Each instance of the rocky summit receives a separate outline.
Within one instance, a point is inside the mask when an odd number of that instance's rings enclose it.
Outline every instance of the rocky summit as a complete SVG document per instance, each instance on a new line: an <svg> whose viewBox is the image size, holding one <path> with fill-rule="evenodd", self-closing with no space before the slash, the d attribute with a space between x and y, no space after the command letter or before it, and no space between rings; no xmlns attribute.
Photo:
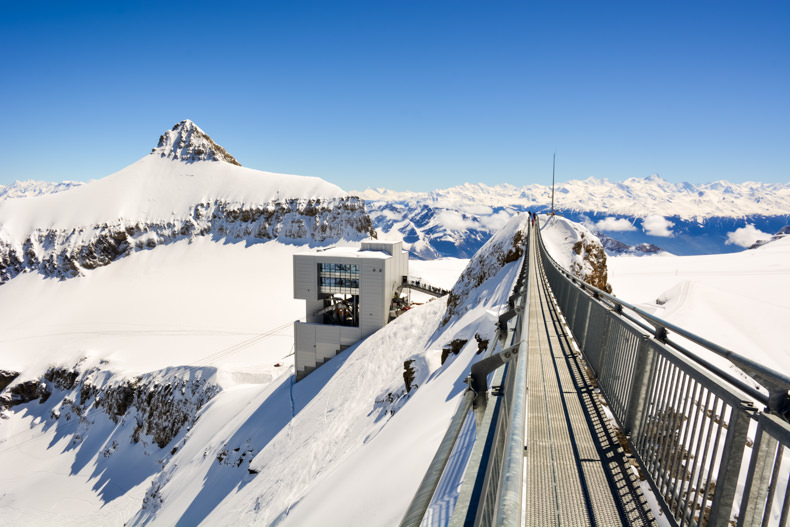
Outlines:
<svg viewBox="0 0 790 527"><path fill-rule="evenodd" d="M217 144L193 122L187 119L178 123L170 130L161 135L157 147L152 150L152 154L167 158L188 162L201 161L223 161L234 165L241 166L239 162L222 147Z"/></svg>

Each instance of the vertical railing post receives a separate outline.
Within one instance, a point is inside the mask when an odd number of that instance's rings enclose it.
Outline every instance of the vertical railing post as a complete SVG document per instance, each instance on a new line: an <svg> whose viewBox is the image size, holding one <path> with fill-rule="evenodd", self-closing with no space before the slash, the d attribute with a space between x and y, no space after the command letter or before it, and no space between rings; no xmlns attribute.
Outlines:
<svg viewBox="0 0 790 527"><path fill-rule="evenodd" d="M589 329L590 319L592 312L592 298L585 295L579 299L583 301L583 316L577 334L577 343L581 352L584 352L584 346L586 339L586 335Z"/></svg>
<svg viewBox="0 0 790 527"><path fill-rule="evenodd" d="M612 322L612 315L607 311L604 315L604 320L600 340L597 344L599 349L596 355L595 355L597 359L595 363L591 365L594 371L596 378L600 379L603 373L602 369L606 356L608 352L611 326ZM594 356L591 354L585 355L589 357Z"/></svg>
<svg viewBox="0 0 790 527"><path fill-rule="evenodd" d="M739 514L738 527L758 525L762 522L764 515L770 512L769 496L773 494L771 486L774 474L775 465L774 461L777 452L778 440L765 431L764 427L766 415L762 414L758 420L758 427L743 495L743 503L746 505L741 507L742 512Z"/></svg>
<svg viewBox="0 0 790 527"><path fill-rule="evenodd" d="M624 427L626 435L639 431L647 413L646 403L648 399L650 382L655 361L655 352L649 335L642 335L638 346L631 386L625 411Z"/></svg>
<svg viewBox="0 0 790 527"><path fill-rule="evenodd" d="M750 413L754 412L753 406L749 403L743 402L740 406L733 407L728 427L728 431L724 446L721 462L716 479L716 487L708 521L708 525L714 526L721 525L728 525L730 521L730 515L737 488L738 480L745 450L750 419Z"/></svg>

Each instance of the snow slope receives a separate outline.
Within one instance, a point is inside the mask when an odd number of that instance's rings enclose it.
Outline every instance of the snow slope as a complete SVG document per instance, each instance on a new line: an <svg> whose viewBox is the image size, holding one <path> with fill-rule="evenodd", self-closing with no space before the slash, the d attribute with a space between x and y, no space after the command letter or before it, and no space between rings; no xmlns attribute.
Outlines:
<svg viewBox="0 0 790 527"><path fill-rule="evenodd" d="M37 274L21 275L0 287L0 368L38 375L51 363L71 367L85 354L98 353L107 363L107 368L133 375L174 365L208 365L220 361L228 367L237 361L246 367L256 363L266 370L290 352L293 335L290 323L304 315L303 303L292 298L292 255L303 248L273 241L265 244L218 243L206 238L185 240L132 254L110 266L98 268L81 278L64 281L47 279Z"/></svg>
<svg viewBox="0 0 790 527"><path fill-rule="evenodd" d="M292 299L292 255L306 246L354 243L370 234L370 222L360 201L321 179L256 171L233 164L232 157L188 120L164 135L151 155L109 177L57 193L0 200L0 380L4 389L0 406L0 457L5 468L0 499L0 523L83 525L87 523L121 525L151 502L152 481L176 452L204 406L219 394L265 390L292 375L293 321L304 315L304 302ZM19 374L6 389L11 370Z"/></svg>
<svg viewBox="0 0 790 527"><path fill-rule="evenodd" d="M72 281L56 282L34 275L19 276L0 288L20 302L25 291L36 289L56 306L40 315L39 324L52 326L52 335L38 336L33 348L51 345L50 358L68 365L84 350L90 350L81 365L89 370L79 378L100 376L103 387L151 368L191 361L189 367L170 367L139 374L145 383L199 377L221 389L197 412L197 418L162 449L146 434L134 442L136 415L122 414L116 422L101 410L78 404L81 391L55 388L45 403L30 402L5 413L0 425L0 462L13 470L4 477L0 508L0 521L69 525L94 524L285 525L391 525L400 519L441 439L464 387L463 380L476 353L475 332L488 339L518 271L518 259L505 264L474 289L465 288L463 309L443 326L447 301L439 299L412 310L355 347L351 347L299 384L293 384L292 360L275 367L285 344L268 330L297 303L271 286L291 288L283 261L290 263L290 246L272 242L246 247L206 240L156 247ZM84 306L63 324L84 324L69 353L59 353L58 308L78 297ZM403 382L404 360L417 359L422 366L418 387L407 394ZM441 348L457 337L470 340L460 353L440 365ZM16 359L31 372L46 362L20 351ZM272 258L282 263L262 270L259 265L280 251L287 258ZM249 336L272 336L245 348L226 345L246 343ZM233 273L217 272L223 256L233 263ZM193 349L216 332L215 354L209 344ZM435 280L427 261L420 272L426 280ZM106 302L117 294L130 302L114 306ZM188 286L202 277L201 289L191 292ZM512 239L519 220L502 236ZM117 309L102 317L101 306ZM261 290L254 289L256 276L261 276ZM14 344L26 338L22 327ZM58 504L35 508L35 502ZM103 291L117 282L116 290Z"/></svg>
<svg viewBox="0 0 790 527"><path fill-rule="evenodd" d="M30 198L0 201L0 234L11 239L24 240L36 227L66 230L89 227L125 218L135 221L165 221L190 214L195 205L214 201L255 204L288 198L338 198L348 196L340 188L319 178L268 173L221 162L210 161L187 163L150 154L113 175L59 193Z"/></svg>
<svg viewBox="0 0 790 527"><path fill-rule="evenodd" d="M745 356L750 357L785 374L790 374L790 327L787 323L790 318L790 238L785 237L755 249L733 254L695 256L669 256L644 258L618 257L609 259L610 280L617 296L660 317ZM714 357L710 359L727 368L731 368L728 361Z"/></svg>

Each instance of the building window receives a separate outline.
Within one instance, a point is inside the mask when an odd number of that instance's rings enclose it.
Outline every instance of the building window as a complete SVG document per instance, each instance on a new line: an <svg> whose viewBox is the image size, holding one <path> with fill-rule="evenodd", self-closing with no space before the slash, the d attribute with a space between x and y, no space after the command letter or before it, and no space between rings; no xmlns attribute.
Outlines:
<svg viewBox="0 0 790 527"><path fill-rule="evenodd" d="M319 279L319 287L321 293L330 293L359 294L359 264L327 263L318 263Z"/></svg>

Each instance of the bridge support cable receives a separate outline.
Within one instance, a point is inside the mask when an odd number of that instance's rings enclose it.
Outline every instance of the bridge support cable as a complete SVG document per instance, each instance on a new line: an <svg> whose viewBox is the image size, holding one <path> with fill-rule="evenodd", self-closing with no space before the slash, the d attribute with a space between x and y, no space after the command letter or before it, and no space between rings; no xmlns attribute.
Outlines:
<svg viewBox="0 0 790 527"><path fill-rule="evenodd" d="M554 262L543 246L538 231L536 238L544 272L560 310L566 314L565 320L614 416L627 435L628 445L670 522L675 525L786 525L790 514L790 488L787 459L790 454L790 378L650 314L580 281ZM675 339L676 335L704 349L726 358L766 389L767 394L691 352Z"/></svg>

